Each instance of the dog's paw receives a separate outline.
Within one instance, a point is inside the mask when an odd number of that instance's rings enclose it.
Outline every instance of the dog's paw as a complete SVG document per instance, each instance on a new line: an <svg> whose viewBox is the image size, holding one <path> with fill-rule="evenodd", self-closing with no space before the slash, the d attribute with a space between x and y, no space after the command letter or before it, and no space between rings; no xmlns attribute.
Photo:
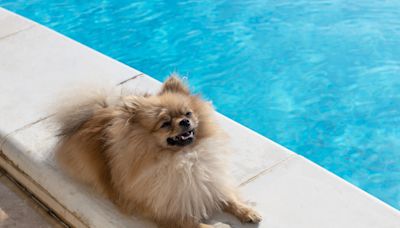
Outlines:
<svg viewBox="0 0 400 228"><path fill-rule="evenodd" d="M256 211L253 209L249 207L247 208L242 208L241 213L240 212L237 216L242 223L259 223L262 219L261 215Z"/></svg>

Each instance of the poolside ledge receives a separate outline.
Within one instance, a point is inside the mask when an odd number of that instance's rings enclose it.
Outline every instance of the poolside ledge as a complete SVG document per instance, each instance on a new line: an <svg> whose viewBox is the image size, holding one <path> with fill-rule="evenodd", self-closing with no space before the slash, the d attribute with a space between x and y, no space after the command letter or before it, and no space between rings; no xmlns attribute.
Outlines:
<svg viewBox="0 0 400 228"><path fill-rule="evenodd" d="M149 92L157 90L161 86L159 82L140 72L38 24L8 11L0 7L0 162L1 166L69 224L76 227L156 227L152 223L119 214L112 204L92 194L61 173L53 161L52 151L56 141L51 123L52 113L51 105L60 92L83 83L95 83L105 81L125 88ZM225 214L218 214L211 219L209 223L222 222L229 223L232 227L301 228L342 227L357 228L400 228L400 212L304 158L227 118L219 114L220 124L229 132L234 150L231 170L241 188L243 198L249 201L262 213L264 220L260 225L242 225L234 218Z"/></svg>

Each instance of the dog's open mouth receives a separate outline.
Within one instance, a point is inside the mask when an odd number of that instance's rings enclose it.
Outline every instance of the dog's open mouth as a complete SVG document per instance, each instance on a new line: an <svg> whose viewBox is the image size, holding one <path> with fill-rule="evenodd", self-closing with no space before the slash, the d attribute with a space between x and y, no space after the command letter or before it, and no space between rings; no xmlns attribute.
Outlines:
<svg viewBox="0 0 400 228"><path fill-rule="evenodd" d="M192 129L173 137L170 137L167 139L167 143L170 145L175 146L185 146L191 144L194 140L195 131L196 130Z"/></svg>

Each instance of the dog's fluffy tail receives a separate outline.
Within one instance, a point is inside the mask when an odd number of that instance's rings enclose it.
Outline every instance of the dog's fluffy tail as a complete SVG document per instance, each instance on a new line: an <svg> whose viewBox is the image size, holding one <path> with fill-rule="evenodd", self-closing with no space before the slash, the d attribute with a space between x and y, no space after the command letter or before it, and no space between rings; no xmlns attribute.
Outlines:
<svg viewBox="0 0 400 228"><path fill-rule="evenodd" d="M80 129L82 125L90 119L94 114L97 111L108 107L116 102L118 95L117 91L110 89L104 89L88 90L83 88L81 89L76 89L68 93L69 95L59 100L58 108L57 108L55 116L56 123L58 126L57 136L62 137L67 137L72 135Z"/></svg>

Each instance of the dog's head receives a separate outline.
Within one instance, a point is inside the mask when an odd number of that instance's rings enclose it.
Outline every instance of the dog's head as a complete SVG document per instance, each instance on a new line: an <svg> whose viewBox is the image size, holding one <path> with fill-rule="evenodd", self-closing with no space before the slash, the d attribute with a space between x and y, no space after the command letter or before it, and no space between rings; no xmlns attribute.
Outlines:
<svg viewBox="0 0 400 228"><path fill-rule="evenodd" d="M159 146L166 149L178 150L184 147L192 145L204 138L212 135L215 131L215 125L212 120L213 112L212 104L203 100L197 95L193 95L185 84L176 76L170 76L164 83L159 94L152 96L139 96L130 97L125 100L125 105L134 115L129 121L136 123L135 126L141 128L148 136L149 141L152 141Z"/></svg>

